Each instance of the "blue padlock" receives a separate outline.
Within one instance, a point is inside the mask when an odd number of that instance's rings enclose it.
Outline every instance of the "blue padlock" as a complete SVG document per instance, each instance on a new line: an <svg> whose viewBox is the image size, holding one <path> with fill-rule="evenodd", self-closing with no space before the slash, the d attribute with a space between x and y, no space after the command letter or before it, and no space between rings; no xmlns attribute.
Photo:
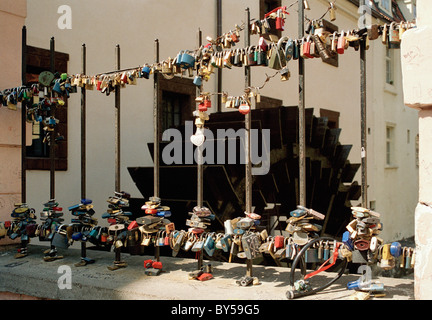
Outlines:
<svg viewBox="0 0 432 320"><path fill-rule="evenodd" d="M186 51L181 55L180 66L184 69L186 69L194 67L195 61L195 59L191 54L187 53L191 51Z"/></svg>
<svg viewBox="0 0 432 320"><path fill-rule="evenodd" d="M297 209L292 211L291 210L290 215L293 217L298 217L302 216L306 214L306 211L301 209Z"/></svg>
<svg viewBox="0 0 432 320"><path fill-rule="evenodd" d="M193 81L194 84L199 87L202 85L202 77L198 75L196 76L195 77Z"/></svg>
<svg viewBox="0 0 432 320"><path fill-rule="evenodd" d="M75 241L77 241L81 239L82 237L82 233L80 232L76 232L72 234L72 239Z"/></svg>
<svg viewBox="0 0 432 320"><path fill-rule="evenodd" d="M390 251L391 255L395 257L396 258L400 256L402 252L401 244L398 242L393 242L390 247Z"/></svg>
<svg viewBox="0 0 432 320"><path fill-rule="evenodd" d="M353 241L350 237L350 233L349 231L345 231L342 236L342 242L347 246L350 251L353 251L354 249Z"/></svg>
<svg viewBox="0 0 432 320"><path fill-rule="evenodd" d="M87 199L83 198L85 199L81 199L81 203L85 205L91 204L92 202L92 200L91 199Z"/></svg>
<svg viewBox="0 0 432 320"><path fill-rule="evenodd" d="M141 71L141 76L146 79L149 79L150 72L150 68L148 66L144 66Z"/></svg>
<svg viewBox="0 0 432 320"><path fill-rule="evenodd" d="M61 81L57 80L55 82L52 90L60 94L62 94L61 85L60 87L60 82Z"/></svg>

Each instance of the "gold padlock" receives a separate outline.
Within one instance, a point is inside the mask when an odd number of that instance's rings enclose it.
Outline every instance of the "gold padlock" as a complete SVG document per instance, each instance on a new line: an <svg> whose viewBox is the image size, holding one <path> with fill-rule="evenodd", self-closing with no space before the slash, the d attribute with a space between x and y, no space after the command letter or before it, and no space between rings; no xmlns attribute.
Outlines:
<svg viewBox="0 0 432 320"><path fill-rule="evenodd" d="M383 28L382 35L382 42L385 46L387 44L387 40L388 34L387 35L388 29L387 24L385 24Z"/></svg>

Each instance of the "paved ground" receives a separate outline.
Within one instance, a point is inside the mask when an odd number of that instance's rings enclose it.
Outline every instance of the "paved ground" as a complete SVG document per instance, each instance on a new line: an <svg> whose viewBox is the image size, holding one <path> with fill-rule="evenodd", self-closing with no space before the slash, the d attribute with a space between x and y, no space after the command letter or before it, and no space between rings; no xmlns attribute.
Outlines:
<svg viewBox="0 0 432 320"><path fill-rule="evenodd" d="M94 250L88 250L88 255L96 260L94 264L82 267L75 267L74 264L80 261L80 249L70 249L62 251L64 259L44 263L42 257L45 246L29 245L29 256L19 259L14 258L16 247L0 247L0 292L7 292L12 294L0 293L0 299L32 299L33 297L50 299L71 300L188 300L287 300L286 295L290 268L253 265L253 275L259 279L260 284L247 287L238 286L235 282L245 275L246 265L235 263L211 262L214 278L208 281L188 280L188 273L196 270L197 261L193 259L177 258L161 256L164 272L157 276L145 275L143 261L155 257L122 254L122 258L128 263L128 267L114 271L107 270L114 260L114 253ZM377 277L385 286L385 297L371 297L370 300L414 300L414 281L411 277L401 278ZM346 274L326 290L315 295L301 298L298 300L351 300L353 291L345 289L347 282L358 279L360 275ZM322 281L333 274L328 273L324 276L317 276ZM71 289L67 288L69 278L71 282Z"/></svg>

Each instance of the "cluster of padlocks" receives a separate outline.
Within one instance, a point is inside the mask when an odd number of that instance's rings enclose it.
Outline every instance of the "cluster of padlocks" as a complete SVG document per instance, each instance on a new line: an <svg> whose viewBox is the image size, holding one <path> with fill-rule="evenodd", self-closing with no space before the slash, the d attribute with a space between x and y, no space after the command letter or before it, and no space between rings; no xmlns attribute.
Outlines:
<svg viewBox="0 0 432 320"><path fill-rule="evenodd" d="M206 231L215 216L207 207L195 206L186 222L189 230L176 230L174 223L167 219L171 214L170 207L162 206L159 198L153 196L140 208L145 212L144 216L131 220L132 213L128 211L130 194L123 192L115 192L114 196L108 198L108 209L102 216L108 223L109 227L101 227L93 216L95 212L90 199L81 199L81 202L68 208L72 216L71 223L65 224L62 209L54 199L49 200L41 213L42 224L36 224L35 210L22 203L16 205L11 215L14 219L0 224L0 238L6 236L15 239L21 236L21 246L15 258L27 256L27 245L32 237L38 236L41 241L51 241L51 247L45 251L44 261L51 261L64 257L57 254L57 248L68 248L74 241L89 242L101 247L107 246L113 249L116 254L114 266L108 267L111 271L128 265L120 259L120 249L127 246L130 254L143 254L143 250L132 251L137 248L169 246L172 250L172 256L176 257L180 250L206 254L211 258L217 249L229 256L229 263L233 257L252 260L262 254L268 254L276 261L292 261L304 251L304 262L308 264L334 264L339 260L346 259L353 262L367 265L376 264L384 270L389 270L397 266L406 269L413 268L415 261L415 252L413 248L401 246L399 242L385 244L378 236L382 229L379 213L360 207L352 207L353 220L347 225L341 241L325 239L319 236L320 226L313 220L321 220L325 217L319 212L300 206L291 212L286 227L287 235L269 236L266 229L256 231L262 217L255 213L245 212L245 216L224 221L224 232ZM365 282L359 280L348 283L347 289L378 291L383 291L382 283ZM159 275L162 269L162 262L146 259L144 263L145 273L149 275ZM212 278L211 271L202 269L189 274L189 279L207 280ZM299 292L306 292L311 289L308 280L299 280L294 283L294 288ZM236 282L238 285L245 286L255 283L254 278L247 275ZM77 267L94 261L83 255Z"/></svg>

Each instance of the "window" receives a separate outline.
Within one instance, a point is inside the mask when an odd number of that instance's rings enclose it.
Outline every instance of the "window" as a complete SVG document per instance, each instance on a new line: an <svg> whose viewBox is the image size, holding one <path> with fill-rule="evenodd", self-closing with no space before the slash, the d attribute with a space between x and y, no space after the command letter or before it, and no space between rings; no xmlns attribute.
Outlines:
<svg viewBox="0 0 432 320"><path fill-rule="evenodd" d="M391 9L391 0L380 0L379 5L379 7L385 11L386 13L391 14L392 10Z"/></svg>
<svg viewBox="0 0 432 320"><path fill-rule="evenodd" d="M390 49L386 48L386 59L385 57L386 64L385 62L386 68L386 83L392 85L394 85L394 51Z"/></svg>
<svg viewBox="0 0 432 320"><path fill-rule="evenodd" d="M162 130L167 130L165 129L181 126L183 118L182 115L182 111L189 102L189 96L182 94L175 93L167 91L163 91L162 96Z"/></svg>
<svg viewBox="0 0 432 320"><path fill-rule="evenodd" d="M280 0L260 0L260 19L263 19L265 14L271 11L276 8L282 6L282 1ZM269 39L270 39L269 35L273 35L280 39L281 35L281 31L277 30L276 29L275 20L273 19L268 19L271 28L270 29L270 33L262 36L268 40Z"/></svg>
<svg viewBox="0 0 432 320"><path fill-rule="evenodd" d="M49 146L44 142L45 132L42 125L38 122L34 120L32 130L32 145L26 147L26 168L29 170L50 170ZM31 46L27 46L27 62L26 69L27 71L26 78L27 86L38 82L39 74L50 69L50 50L35 47ZM60 121L56 127L56 132L60 135L65 138L56 145L55 158L55 170L67 170L67 100L65 100L65 105L56 109L55 117ZM69 58L68 54L59 52L55 52L55 71L61 73L67 73L67 65Z"/></svg>
<svg viewBox="0 0 432 320"><path fill-rule="evenodd" d="M394 152L395 150L394 145L395 147L394 135L395 129L394 125L387 125L386 128L386 165L389 166L393 166L395 165L394 156L395 158Z"/></svg>
<svg viewBox="0 0 432 320"><path fill-rule="evenodd" d="M196 108L195 98L196 96L196 87L193 83L192 79L186 78L175 77L169 80L162 77L158 77L158 92L160 104L159 106L161 115L159 125L161 129L159 133L161 139L164 130L175 127L184 125L185 121L194 120L193 112Z"/></svg>

